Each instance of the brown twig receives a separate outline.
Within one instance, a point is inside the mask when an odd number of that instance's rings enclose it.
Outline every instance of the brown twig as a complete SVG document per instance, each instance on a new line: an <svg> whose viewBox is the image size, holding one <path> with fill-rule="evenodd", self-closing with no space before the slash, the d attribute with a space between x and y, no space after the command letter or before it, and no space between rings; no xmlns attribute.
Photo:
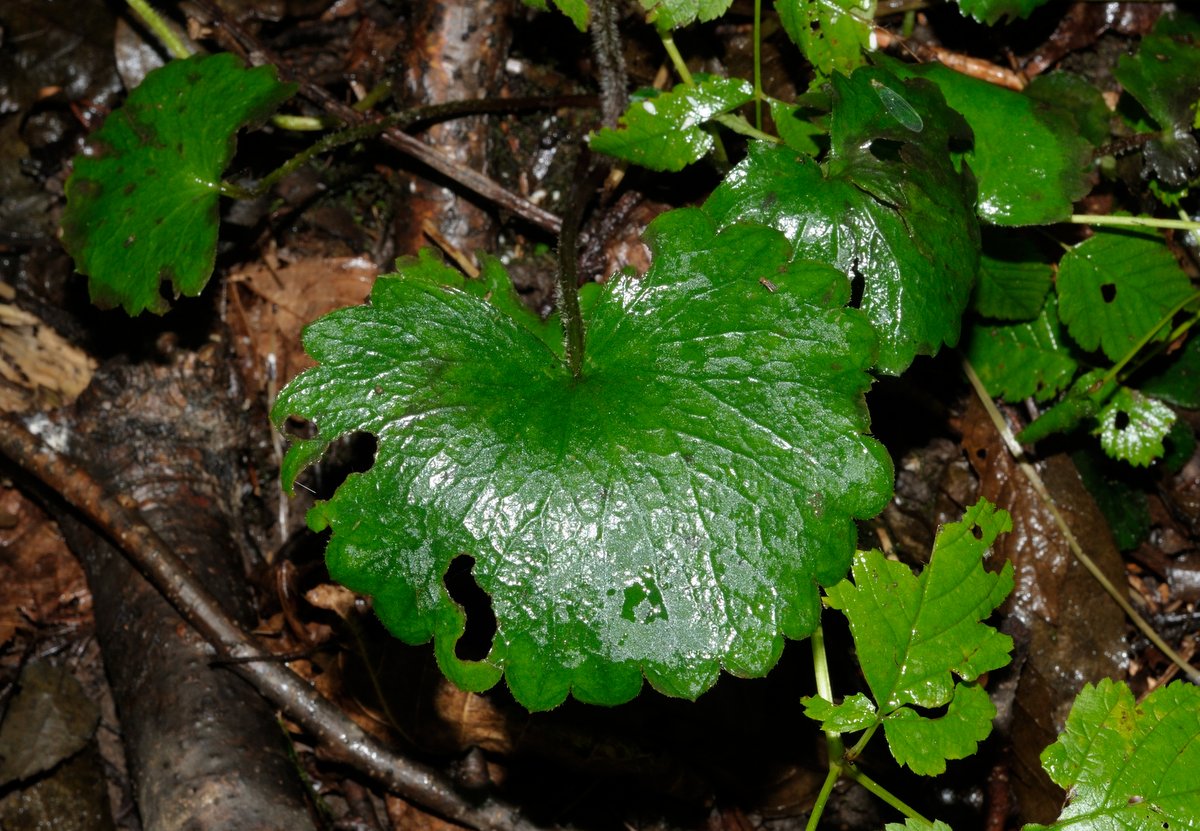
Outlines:
<svg viewBox="0 0 1200 831"><path fill-rule="evenodd" d="M560 218L510 191L494 180L475 170L458 164L418 138L394 127L380 134L383 141L482 197L498 207L521 217L530 223L551 233L558 234L561 226ZM278 67L282 80L298 83L300 94L348 127L360 126L369 122L371 117L338 100L321 86L292 71L290 65L268 49L255 37L206 0L192 0L192 4L210 18L205 23L226 33L227 45L251 65L273 64Z"/></svg>
<svg viewBox="0 0 1200 831"><path fill-rule="evenodd" d="M905 38L877 26L874 31L879 49L885 49L894 46L904 49L921 62L938 62L960 73L1003 87L1017 91L1023 90L1028 83L1021 75L1014 71L982 59Z"/></svg>
<svg viewBox="0 0 1200 831"><path fill-rule="evenodd" d="M16 417L0 415L0 452L25 471L40 480L118 545L130 560L198 632L211 643L228 668L253 685L265 697L345 762L399 795L456 822L483 831L537 831L538 827L521 817L518 808L495 799L473 802L459 794L440 772L398 755L372 737L291 670L271 660L271 655L254 644L208 591L199 584L184 561L139 517L134 500L127 495L109 496L91 475L38 439Z"/></svg>

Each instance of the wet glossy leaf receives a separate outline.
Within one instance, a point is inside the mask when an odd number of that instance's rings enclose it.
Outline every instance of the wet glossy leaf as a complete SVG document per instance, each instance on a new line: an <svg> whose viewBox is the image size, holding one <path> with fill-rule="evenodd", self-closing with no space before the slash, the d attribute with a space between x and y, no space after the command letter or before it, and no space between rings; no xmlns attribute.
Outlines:
<svg viewBox="0 0 1200 831"><path fill-rule="evenodd" d="M797 45L821 76L829 76L835 71L848 74L865 63L865 52L870 51L872 28L874 24L875 0L776 0L775 5L781 24L791 40Z"/></svg>
<svg viewBox="0 0 1200 831"><path fill-rule="evenodd" d="M868 697L861 693L844 698L841 704L836 705L818 696L807 696L800 699L807 717L820 722L822 731L847 732L857 732L865 729L878 721L878 717L875 706Z"/></svg>
<svg viewBox="0 0 1200 831"><path fill-rule="evenodd" d="M1103 448L1110 457L1145 467L1164 454L1163 440L1170 431L1176 419L1174 411L1165 404L1126 387L1121 387L1099 414L1099 425L1097 430Z"/></svg>
<svg viewBox="0 0 1200 831"><path fill-rule="evenodd" d="M1042 753L1042 763L1052 780L1067 791L1067 803L1057 821L1049 826L1027 825L1024 831L1046 831L1069 828L1073 831L1147 831L1200 829L1200 782L1195 775L1200 763L1200 688L1178 680L1157 689L1139 703L1126 685L1106 679L1094 687L1087 684L1074 701L1065 729L1057 741Z"/></svg>
<svg viewBox="0 0 1200 831"><path fill-rule="evenodd" d="M979 232L974 212L974 185L969 175L956 172L950 156L950 143L970 136L962 117L945 106L935 86L918 78L904 83L879 68L863 68L849 78L834 76L829 159L822 165L790 148L752 143L747 157L712 194L704 207L723 225L745 219L766 223L784 232L795 244L797 256L832 263L862 284L861 306L882 338L878 369L889 374L900 374L918 354L935 354L942 344L955 345L978 265ZM897 102L896 97L921 118L920 128Z"/></svg>
<svg viewBox="0 0 1200 831"><path fill-rule="evenodd" d="M168 307L159 286L168 281L176 295L197 296L209 280L215 262L220 177L234 155L236 131L266 117L294 93L295 86L279 83L274 67L243 68L232 54L222 53L174 61L152 72L90 138L88 151L74 160L74 170L66 186L68 202L63 221L63 241L80 271L88 276L92 301L101 307L122 306L130 314L165 311Z"/></svg>
<svg viewBox="0 0 1200 831"><path fill-rule="evenodd" d="M491 303L453 287L457 279L447 268L446 286L402 273L377 281L370 306L340 310L307 328L305 346L321 366L300 375L281 395L273 413L277 424L293 413L316 421L318 437L292 443L282 471L287 484L336 437L361 429L378 436L377 460L369 471L349 477L332 499L313 508L310 525L334 529L327 554L331 574L351 588L373 595L376 611L391 631L412 644L435 638L435 653L448 678L469 689L486 689L504 673L516 699L534 710L554 707L571 691L582 700L611 704L632 698L644 676L665 693L693 698L713 684L721 667L741 676L762 675L775 663L784 637L807 637L818 621L817 585L842 578L855 545L854 517L874 516L890 497L891 469L886 451L868 436L864 402L874 337L861 313L843 308L850 288L841 274L821 264L791 261L791 247L779 233L760 226L736 226L719 234L701 210L663 214L648 231L654 262L645 278L619 277L607 285L589 320L583 378L574 380L554 349ZM448 566L460 553L474 557L474 579L490 597L498 627L490 654L481 662L464 661L454 653L465 617L442 583Z"/></svg>
<svg viewBox="0 0 1200 831"><path fill-rule="evenodd" d="M981 559L999 534L1012 528L1010 516L984 500L967 510L962 521L944 526L938 534L928 566L916 577L906 565L886 559L879 551L857 552L852 570L853 584L847 579L827 590L827 606L842 610L848 619L862 670L877 706L894 755L917 772L940 772L946 759L973 752L975 743L986 735L994 714L986 694L954 680L973 681L983 673L1008 664L1012 641L983 622L1013 588L1012 564L1007 563L999 574L985 571ZM945 717L928 720L915 711L901 712L910 705L933 708L950 705Z"/></svg>
<svg viewBox="0 0 1200 831"><path fill-rule="evenodd" d="M1157 235L1114 231L1097 231L1096 235L1073 248L1060 261L1057 283L1060 315L1072 337L1086 350L1101 349L1111 361L1120 360L1174 309L1194 294L1190 282L1161 238ZM1163 325L1156 339L1166 338L1170 327Z"/></svg>
<svg viewBox="0 0 1200 831"><path fill-rule="evenodd" d="M651 98L634 101L621 119L619 129L603 128L590 135L589 144L592 149L654 170L677 171L701 159L713 149L713 138L701 127L715 116L734 109L752 99L753 91L749 83L739 79L710 78L692 87L680 84L671 91Z"/></svg>
<svg viewBox="0 0 1200 831"><path fill-rule="evenodd" d="M1041 402L1048 400L1070 384L1079 364L1064 338L1058 318L1056 299L1050 296L1036 319L1028 323L996 324L977 322L971 327L965 348L966 354L990 395L1016 402L1031 395Z"/></svg>
<svg viewBox="0 0 1200 831"><path fill-rule="evenodd" d="M962 74L940 64L912 65L890 60L886 65L902 77L923 77L938 85L948 105L965 116L974 134L974 147L963 154L978 181L978 213L983 220L996 225L1015 226L1048 224L1064 220L1072 213L1073 203L1090 191L1089 171L1093 147L1080 131L1072 110Z"/></svg>
<svg viewBox="0 0 1200 831"><path fill-rule="evenodd" d="M1161 18L1150 35L1144 37L1135 55L1120 56L1114 75L1128 93L1135 98L1157 124L1162 134L1145 147L1145 160L1161 183L1171 189L1183 189L1200 171L1200 146L1192 132L1200 115L1200 92L1195 81L1200 75L1200 23L1182 13Z"/></svg>
<svg viewBox="0 0 1200 831"><path fill-rule="evenodd" d="M1035 9L1049 2L1049 0L956 0L960 10L965 15L969 15L979 22L990 24L996 23L1004 19L1025 18Z"/></svg>
<svg viewBox="0 0 1200 831"><path fill-rule="evenodd" d="M640 0L642 7L651 13L651 18L660 29L672 29L685 26L697 20L704 21L713 20L725 13L732 4L732 0Z"/></svg>
<svg viewBox="0 0 1200 831"><path fill-rule="evenodd" d="M1200 409L1200 337L1193 333L1179 352L1165 357L1166 367L1156 366L1150 368L1145 379L1139 384L1135 384L1144 392L1155 397L1188 409Z"/></svg>
<svg viewBox="0 0 1200 831"><path fill-rule="evenodd" d="M1040 314L1053 281L1053 269L1027 239L1007 232L985 235L985 245L981 256L978 280L972 302L974 310L984 317L1008 321L1028 321L1036 319Z"/></svg>

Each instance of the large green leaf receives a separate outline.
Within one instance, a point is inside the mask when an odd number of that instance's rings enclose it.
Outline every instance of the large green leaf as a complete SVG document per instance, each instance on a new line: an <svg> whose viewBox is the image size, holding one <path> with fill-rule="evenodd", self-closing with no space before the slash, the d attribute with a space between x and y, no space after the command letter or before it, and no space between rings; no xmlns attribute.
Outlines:
<svg viewBox="0 0 1200 831"><path fill-rule="evenodd" d="M920 575L915 577L907 565L886 559L879 551L858 552L852 570L853 583L846 579L827 590L827 604L846 613L862 670L876 704L894 757L917 772L927 774L943 772L946 760L968 756L988 733L995 712L986 693L971 684L980 674L1008 664L1012 640L982 622L1005 598L1014 585L1010 562L998 574L985 571L981 559L998 535L1012 528L1009 515L983 500L966 511L962 521L944 526L938 534L929 564ZM911 709L913 705L930 709L950 705L943 718L930 719Z"/></svg>
<svg viewBox="0 0 1200 831"><path fill-rule="evenodd" d="M847 74L865 63L865 53L871 49L876 0L774 0L781 24L790 38L802 51L821 76L829 76L835 71Z"/></svg>
<svg viewBox="0 0 1200 831"><path fill-rule="evenodd" d="M1162 239L1154 233L1100 230L1094 236L1071 249L1061 260L1057 282L1060 315L1072 337L1085 349L1094 350L1099 347L1110 360L1119 361L1174 309L1195 294L1189 280ZM1167 337L1170 326L1163 326L1156 339Z"/></svg>
<svg viewBox="0 0 1200 831"><path fill-rule="evenodd" d="M747 157L712 194L704 208L722 225L746 219L767 223L784 232L795 245L797 256L830 262L863 284L861 306L881 337L879 371L899 375L918 354L934 354L943 344L954 345L958 340L961 317L969 299L979 261L979 231L974 212L974 184L969 174L955 171L948 145L970 136L963 118L948 108L934 85L918 78L904 83L880 68L862 68L848 78L834 75L829 159L822 165L788 148L753 142Z"/></svg>
<svg viewBox="0 0 1200 831"><path fill-rule="evenodd" d="M964 351L990 395L1016 402L1031 395L1040 401L1047 401L1070 384L1080 365L1064 337L1058 317L1056 299L1049 296L1036 320L1025 323L1006 324L974 323L968 333Z"/></svg>
<svg viewBox="0 0 1200 831"><path fill-rule="evenodd" d="M88 276L92 301L101 307L121 306L132 315L148 310L159 314L168 308L159 286L170 281L175 295L198 295L210 278L215 260L221 175L234 155L237 130L263 119L294 93L295 85L279 83L274 66L245 69L232 54L222 53L174 61L150 73L90 139L87 152L74 160L74 170L66 186L68 204L63 219L63 241L80 271Z"/></svg>
<svg viewBox="0 0 1200 831"><path fill-rule="evenodd" d="M783 637L805 637L818 622L818 588L842 578L855 548L854 518L878 513L889 498L892 470L886 450L868 436L864 401L875 338L861 313L843 308L850 291L843 274L817 263L793 261L787 239L765 227L738 225L720 233L700 210L665 213L648 230L654 261L645 278L618 277L605 288L588 322L583 376L575 380L548 344L490 303L456 288L454 274L408 276L410 265L376 283L369 306L336 311L306 329L305 346L318 363L282 392L272 414L277 424L293 413L316 421L317 438L294 442L284 462L286 484L340 435L364 429L379 438L375 465L347 479L331 500L314 507L309 524L334 529L326 557L333 577L375 598L375 610L394 634L416 644L433 637L439 663L450 679L469 689L487 688L504 672L516 699L534 710L554 707L571 691L581 699L613 705L637 694L643 672L655 687L671 695L694 697L713 684L721 667L739 675L762 675L777 661ZM481 662L462 661L454 652L465 618L442 584L448 565L461 553L475 558L474 579L490 597L498 627L490 654Z"/></svg>
<svg viewBox="0 0 1200 831"><path fill-rule="evenodd" d="M1139 703L1126 685L1105 679L1096 686L1086 685L1074 702L1062 736L1042 753L1042 763L1052 780L1067 791L1067 803L1058 820L1049 826L1027 825L1024 831L1049 831L1055 829L1078 831L1183 831L1200 829L1200 778L1195 774L1200 767L1200 688L1178 680L1155 690Z"/></svg>
<svg viewBox="0 0 1200 831"><path fill-rule="evenodd" d="M1192 132L1200 118L1200 89L1195 81L1200 75L1200 24L1193 18L1177 14L1161 17L1152 33L1144 38L1135 54L1120 56L1114 75L1128 93L1134 97L1159 126L1161 133L1145 146L1146 164L1167 188L1177 190L1186 186L1200 171L1200 146Z"/></svg>
<svg viewBox="0 0 1200 831"><path fill-rule="evenodd" d="M678 85L673 90L654 97L633 101L620 120L619 129L602 128L588 137L591 149L655 170L678 171L706 156L713 149L713 138L702 126L713 117L736 108L752 99L753 91L749 83L740 79L711 78L694 86Z"/></svg>
<svg viewBox="0 0 1200 831"><path fill-rule="evenodd" d="M978 181L978 213L983 220L996 225L1015 226L1048 224L1065 220L1072 212L1073 203L1090 191L1089 171L1093 146L1081 134L1072 110L962 74L940 64L911 65L889 60L886 65L902 77L924 77L937 85L949 105L966 117L974 134L974 147L964 155Z"/></svg>

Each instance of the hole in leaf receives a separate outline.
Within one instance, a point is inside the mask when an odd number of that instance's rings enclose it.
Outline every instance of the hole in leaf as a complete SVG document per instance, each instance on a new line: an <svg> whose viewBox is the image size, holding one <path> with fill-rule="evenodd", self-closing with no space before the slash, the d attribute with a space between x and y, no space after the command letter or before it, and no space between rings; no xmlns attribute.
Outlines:
<svg viewBox="0 0 1200 831"><path fill-rule="evenodd" d="M1127 428L1130 422L1129 415L1123 411L1118 411L1114 420L1114 427L1118 430L1123 430Z"/></svg>
<svg viewBox="0 0 1200 831"><path fill-rule="evenodd" d="M449 595L463 610L466 616L465 630L455 644L455 656L464 661L481 661L491 652L493 640L497 630L497 622L490 597L477 583L473 574L475 559L469 555L461 554L451 562L444 577L444 584Z"/></svg>
<svg viewBox="0 0 1200 831"><path fill-rule="evenodd" d="M317 427L314 422L294 416L289 416L284 423L282 432L290 438L305 440L315 438L317 434Z"/></svg>
<svg viewBox="0 0 1200 831"><path fill-rule="evenodd" d="M852 308L860 308L863 295L865 288L865 278L858 268L858 262L856 258L851 265L849 272L851 279L851 297L848 305Z"/></svg>
<svg viewBox="0 0 1200 831"><path fill-rule="evenodd" d="M1117 288L1115 284L1110 283L1106 283L1101 285L1100 289L1102 298L1105 303L1111 303L1116 299Z"/></svg>
<svg viewBox="0 0 1200 831"><path fill-rule="evenodd" d="M970 530L973 537L977 540L981 540L983 537L983 533L981 528L977 523L973 523Z"/></svg>
<svg viewBox="0 0 1200 831"><path fill-rule="evenodd" d="M900 161L900 151L902 146L901 142L889 139L877 139L872 141L869 147L869 151L873 157L880 161L895 162Z"/></svg>

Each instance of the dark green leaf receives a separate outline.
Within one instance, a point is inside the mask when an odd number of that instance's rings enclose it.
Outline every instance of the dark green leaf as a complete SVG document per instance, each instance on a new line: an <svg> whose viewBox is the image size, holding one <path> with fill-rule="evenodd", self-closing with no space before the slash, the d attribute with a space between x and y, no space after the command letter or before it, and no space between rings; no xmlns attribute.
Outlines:
<svg viewBox="0 0 1200 831"><path fill-rule="evenodd" d="M1078 831L1143 831L1169 829L1176 831L1200 828L1200 781L1195 774L1200 765L1200 688L1178 680L1155 690L1138 704L1126 685L1105 679L1096 686L1086 685L1073 703L1063 735L1042 753L1042 763L1053 781L1067 790L1067 803L1058 820L1049 826L1027 825L1024 831L1048 831L1055 829Z"/></svg>
<svg viewBox="0 0 1200 831"><path fill-rule="evenodd" d="M806 111L801 107L784 103L773 99L770 103L771 115L780 138L790 148L811 156L818 156L821 151L820 141L827 133L827 127L822 127L804 116Z"/></svg>
<svg viewBox="0 0 1200 831"><path fill-rule="evenodd" d="M710 196L704 207L722 225L746 219L773 225L794 241L797 256L832 263L863 285L861 305L882 339L878 369L889 374L900 374L918 354L933 354L944 344L955 345L978 265L980 232L974 215L974 192L971 178L954 170L949 151L950 142L970 135L961 117L946 107L934 85L919 79L902 83L882 69L864 67L848 79L835 74L829 160L822 166L789 148L753 143L746 158ZM909 110L919 115L921 126L916 130Z"/></svg>
<svg viewBox="0 0 1200 831"><path fill-rule="evenodd" d="M63 219L63 241L80 271L88 276L92 301L101 307L122 306L129 314L166 311L167 303L160 293L160 283L170 282L176 295L197 296L209 280L215 263L220 177L234 155L236 131L265 118L294 93L295 86L278 82L274 67L243 68L233 54L223 53L174 61L150 73L90 139L87 152L75 159L73 172L66 186L68 204Z"/></svg>
<svg viewBox="0 0 1200 831"><path fill-rule="evenodd" d="M1070 384L1079 365L1064 338L1058 318L1056 298L1049 297L1038 317L1032 322L1000 325L975 322L969 330L965 352L990 395L1016 402L1031 395L1041 402L1048 400Z"/></svg>
<svg viewBox="0 0 1200 831"><path fill-rule="evenodd" d="M1145 491L1130 482L1129 470L1127 466L1113 462L1097 449L1087 448L1072 453L1071 457L1085 486L1096 502L1108 523L1120 551L1129 551L1136 548L1149 534L1151 522L1147 497Z"/></svg>
<svg viewBox="0 0 1200 831"><path fill-rule="evenodd" d="M591 135L589 141L591 149L655 170L678 171L702 158L712 150L714 140L701 126L717 115L735 109L753 98L753 90L748 82L738 79L711 78L691 87L681 84L671 91L652 98L632 102L626 113L621 117L619 129L603 128Z"/></svg>
<svg viewBox="0 0 1200 831"><path fill-rule="evenodd" d="M1088 420L1097 417L1101 409L1118 389L1118 384L1112 380L1105 381L1106 370L1095 369L1077 378L1066 395L1018 434L1017 438L1021 443L1033 444L1051 435L1069 432Z"/></svg>
<svg viewBox="0 0 1200 831"><path fill-rule="evenodd" d="M1098 230L1094 236L1071 249L1060 262L1057 284L1060 316L1073 338L1086 350L1100 349L1114 362L1122 359L1173 310L1194 294L1190 282L1161 238L1155 234L1122 231ZM1168 335L1170 326L1162 326L1155 340L1160 340Z"/></svg>
<svg viewBox="0 0 1200 831"><path fill-rule="evenodd" d="M991 25L1004 19L1025 18L1035 9L1046 3L1050 0L956 0L960 10L965 15L969 15L977 21Z"/></svg>
<svg viewBox="0 0 1200 831"><path fill-rule="evenodd" d="M1144 381L1136 385L1145 393L1188 409L1200 409L1200 336L1192 334L1178 354L1165 356L1166 365L1164 369L1161 365L1151 367Z"/></svg>
<svg viewBox="0 0 1200 831"><path fill-rule="evenodd" d="M1200 94L1196 81L1200 76L1200 24L1188 16L1178 14L1161 18L1152 33L1143 39L1136 54L1120 56L1114 75L1128 93L1136 99L1160 128L1162 134L1145 147L1146 161L1161 183L1171 189L1184 188L1200 170L1200 146L1192 132L1196 124Z"/></svg>
<svg viewBox="0 0 1200 831"><path fill-rule="evenodd" d="M948 105L965 116L974 134L974 148L963 153L978 181L978 213L983 220L996 225L1013 226L1048 224L1064 220L1072 213L1073 203L1090 191L1089 170L1093 147L1081 133L1071 109L962 74L940 64L911 65L889 60L886 65L902 77L923 77L938 85Z"/></svg>
<svg viewBox="0 0 1200 831"><path fill-rule="evenodd" d="M1045 301L1053 281L1053 268L1027 238L994 228L992 233L984 234L984 247L980 262L979 276L972 302L975 311L984 317L1007 321L1031 321L1038 317L1045 305Z"/></svg>
<svg viewBox="0 0 1200 831"><path fill-rule="evenodd" d="M848 74L865 63L865 54L870 48L876 0L774 0L781 24L791 40L797 45L822 77L836 72Z"/></svg>
<svg viewBox="0 0 1200 831"><path fill-rule="evenodd" d="M326 557L333 577L375 597L375 610L393 633L412 643L434 639L439 663L450 679L469 689L487 688L504 672L515 697L533 710L554 707L572 691L581 699L613 705L637 694L643 674L667 694L694 697L713 684L721 667L739 675L762 675L776 662L784 637L805 637L818 621L817 582L832 583L844 574L856 542L853 518L875 515L889 499L892 469L885 449L864 435L873 335L860 313L843 308L850 288L841 273L811 262L791 262L791 247L780 234L759 226L736 226L717 235L710 219L695 209L664 214L647 231L655 259L645 278L619 277L607 285L588 322L583 378L573 379L555 350L495 306L464 291L402 274L377 281L369 306L337 311L306 329L306 348L321 365L300 375L280 396L273 413L277 425L292 413L316 421L318 437L293 443L283 466L287 485L337 437L360 429L378 436L377 460L368 472L350 476L330 501L313 508L310 525L334 528ZM454 652L465 618L442 584L449 563L464 552L475 559L473 577L491 599L498 627L491 652L481 663L461 660Z"/></svg>

